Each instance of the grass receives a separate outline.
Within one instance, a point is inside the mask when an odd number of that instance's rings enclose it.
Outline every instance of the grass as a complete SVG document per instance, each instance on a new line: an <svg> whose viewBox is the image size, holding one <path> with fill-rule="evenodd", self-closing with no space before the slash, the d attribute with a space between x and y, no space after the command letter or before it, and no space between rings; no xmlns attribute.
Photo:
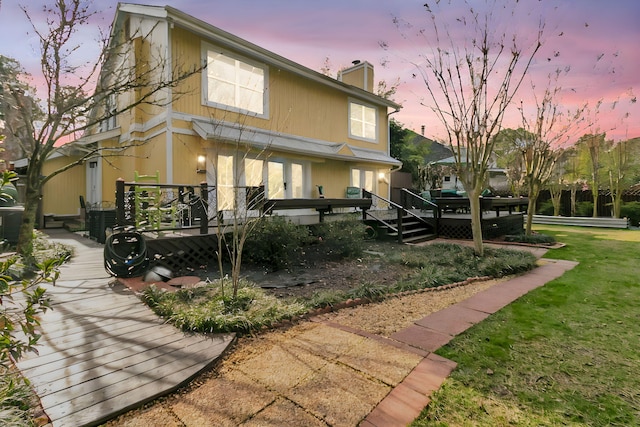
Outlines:
<svg viewBox="0 0 640 427"><path fill-rule="evenodd" d="M619 426L640 425L640 324L637 303L640 299L637 261L640 250L640 231L612 230L546 226L537 230L555 236L558 241L566 243L566 247L548 252L547 257L579 261L579 265L559 278L530 293L469 330L438 351L440 355L458 362L458 367L440 390L434 394L432 402L412 425L416 427L456 425L491 426L551 426L560 425Z"/></svg>
<svg viewBox="0 0 640 427"><path fill-rule="evenodd" d="M453 244L434 244L421 247L406 246L393 251L387 258L386 262L410 265L414 270L413 276L390 286L377 285L373 283L355 283L349 291L325 290L303 300L280 300L247 281L243 282L236 300L223 293L221 284L217 281L203 288L180 290L174 293L162 291L154 287L147 288L143 293L143 299L156 313L183 330L195 332L229 332L250 333L299 316L317 307L333 306L346 300L361 298L370 301L380 301L393 294L403 291L428 288L462 281L470 277L481 276L499 277L529 270L535 265L535 257L528 252L487 248L484 258L475 257L471 248ZM222 285L230 289L230 284Z"/></svg>
<svg viewBox="0 0 640 427"><path fill-rule="evenodd" d="M292 302L284 302L272 296L268 295L261 289L246 281L241 281L236 298L231 298L229 294L232 285L228 279L224 279L222 283L218 281L203 287L192 289L182 289L175 292L167 292L152 286L147 288L143 291L142 298L157 314L164 317L174 325L186 331L199 332L231 332L248 333L294 317L307 311L304 305ZM227 289L226 295L223 291L223 287Z"/></svg>
<svg viewBox="0 0 640 427"><path fill-rule="evenodd" d="M24 427L34 425L31 415L31 406L34 401L34 396L30 388L23 378L15 371L6 366L0 365L0 425L7 427Z"/></svg>

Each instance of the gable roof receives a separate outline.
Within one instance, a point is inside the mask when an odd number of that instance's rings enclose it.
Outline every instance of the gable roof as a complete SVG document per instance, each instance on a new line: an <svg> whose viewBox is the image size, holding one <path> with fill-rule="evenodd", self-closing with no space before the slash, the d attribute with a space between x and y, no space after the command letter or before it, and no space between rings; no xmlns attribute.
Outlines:
<svg viewBox="0 0 640 427"><path fill-rule="evenodd" d="M146 16L166 21L172 25L177 25L225 47L240 53L245 56L284 70L308 79L315 81L343 92L350 96L354 96L372 103L399 110L401 105L359 88L344 83L299 64L205 22L170 6L152 6L128 3L119 3L114 21L112 33L124 22L124 15L128 14Z"/></svg>

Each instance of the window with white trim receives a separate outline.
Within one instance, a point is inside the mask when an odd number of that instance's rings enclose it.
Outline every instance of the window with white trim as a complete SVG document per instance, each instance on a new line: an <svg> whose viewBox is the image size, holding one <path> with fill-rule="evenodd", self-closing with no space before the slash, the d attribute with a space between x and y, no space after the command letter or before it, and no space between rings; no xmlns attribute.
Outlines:
<svg viewBox="0 0 640 427"><path fill-rule="evenodd" d="M105 97L105 102L104 106L105 110L105 119L100 122L100 128L102 132L108 131L116 128L117 123L116 121L117 103L116 94L110 94Z"/></svg>
<svg viewBox="0 0 640 427"><path fill-rule="evenodd" d="M372 141L377 141L377 112L376 108L351 101L349 107L349 130L351 136Z"/></svg>
<svg viewBox="0 0 640 427"><path fill-rule="evenodd" d="M351 186L356 187L362 188L370 192L374 192L375 188L374 187L375 184L374 179L374 171L365 169L353 168L351 170Z"/></svg>
<svg viewBox="0 0 640 427"><path fill-rule="evenodd" d="M235 58L226 53L208 49L206 53L206 61L207 65L205 82L205 102L210 105L228 107L236 110L250 112L265 116L267 102L265 85L267 74L267 69L265 65Z"/></svg>

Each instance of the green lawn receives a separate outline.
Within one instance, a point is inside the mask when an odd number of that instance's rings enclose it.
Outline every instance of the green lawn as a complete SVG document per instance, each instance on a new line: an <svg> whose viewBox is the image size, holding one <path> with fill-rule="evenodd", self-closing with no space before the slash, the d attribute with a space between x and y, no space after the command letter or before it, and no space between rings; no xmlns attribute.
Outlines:
<svg viewBox="0 0 640 427"><path fill-rule="evenodd" d="M579 265L559 278L530 293L469 330L438 351L440 355L458 362L458 367L412 426L453 425L486 426L554 426L558 425L625 426L640 425L640 231L551 226L539 226L536 231L555 235L566 247L548 252L546 257L578 261Z"/></svg>

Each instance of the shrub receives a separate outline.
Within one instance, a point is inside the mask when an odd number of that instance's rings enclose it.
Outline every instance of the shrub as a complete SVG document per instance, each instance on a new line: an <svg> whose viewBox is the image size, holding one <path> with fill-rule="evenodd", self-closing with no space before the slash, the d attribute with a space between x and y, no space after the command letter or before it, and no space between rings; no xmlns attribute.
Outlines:
<svg viewBox="0 0 640 427"><path fill-rule="evenodd" d="M357 219L344 220L320 223L309 226L311 236L314 237L313 241L320 244L323 252L327 257L338 259L352 257L356 257L362 255L364 248L364 243L366 236L366 225Z"/></svg>
<svg viewBox="0 0 640 427"><path fill-rule="evenodd" d="M584 201L582 202L577 202L576 205L576 216L581 217L589 217L593 215L593 202L588 201Z"/></svg>
<svg viewBox="0 0 640 427"><path fill-rule="evenodd" d="M204 287L193 289L184 289L173 292L162 291L153 286L146 288L142 294L143 301L153 309L160 316L167 318L169 322L186 331L208 333L232 331L242 333L252 332L286 319L290 319L307 311L302 303L280 301L276 297L268 295L262 290L245 281L241 281L236 298L232 298L230 294L223 294L222 288L232 288L227 278L221 282L216 282Z"/></svg>
<svg viewBox="0 0 640 427"><path fill-rule="evenodd" d="M535 267L536 257L532 254L525 251L519 251L501 248L499 249L485 248L485 256L479 261L479 275L483 276L498 277L521 273L530 270Z"/></svg>
<svg viewBox="0 0 640 427"><path fill-rule="evenodd" d="M514 242L534 244L552 244L556 242L555 236L537 233L529 235L523 234L513 235L509 235L505 236L505 241L510 242Z"/></svg>
<svg viewBox="0 0 640 427"><path fill-rule="evenodd" d="M554 214L554 209L553 204L551 200L547 200L539 204L537 208L537 214L544 215L553 216Z"/></svg>
<svg viewBox="0 0 640 427"><path fill-rule="evenodd" d="M251 233L248 236L244 247L243 256L246 261L257 265L268 266L274 271L285 268L299 259L300 252L303 245L308 242L309 235L306 227L296 225L283 217L279 216L275 216L268 218L262 218Z"/></svg>
<svg viewBox="0 0 640 427"><path fill-rule="evenodd" d="M621 217L629 218L630 222L632 226L640 226L640 202L629 202L622 205L621 210Z"/></svg>
<svg viewBox="0 0 640 427"><path fill-rule="evenodd" d="M331 307L336 304L344 301L347 299L347 295L344 292L331 290L323 290L314 292L310 299L306 300L301 300L300 302L311 308L327 307L327 306Z"/></svg>

